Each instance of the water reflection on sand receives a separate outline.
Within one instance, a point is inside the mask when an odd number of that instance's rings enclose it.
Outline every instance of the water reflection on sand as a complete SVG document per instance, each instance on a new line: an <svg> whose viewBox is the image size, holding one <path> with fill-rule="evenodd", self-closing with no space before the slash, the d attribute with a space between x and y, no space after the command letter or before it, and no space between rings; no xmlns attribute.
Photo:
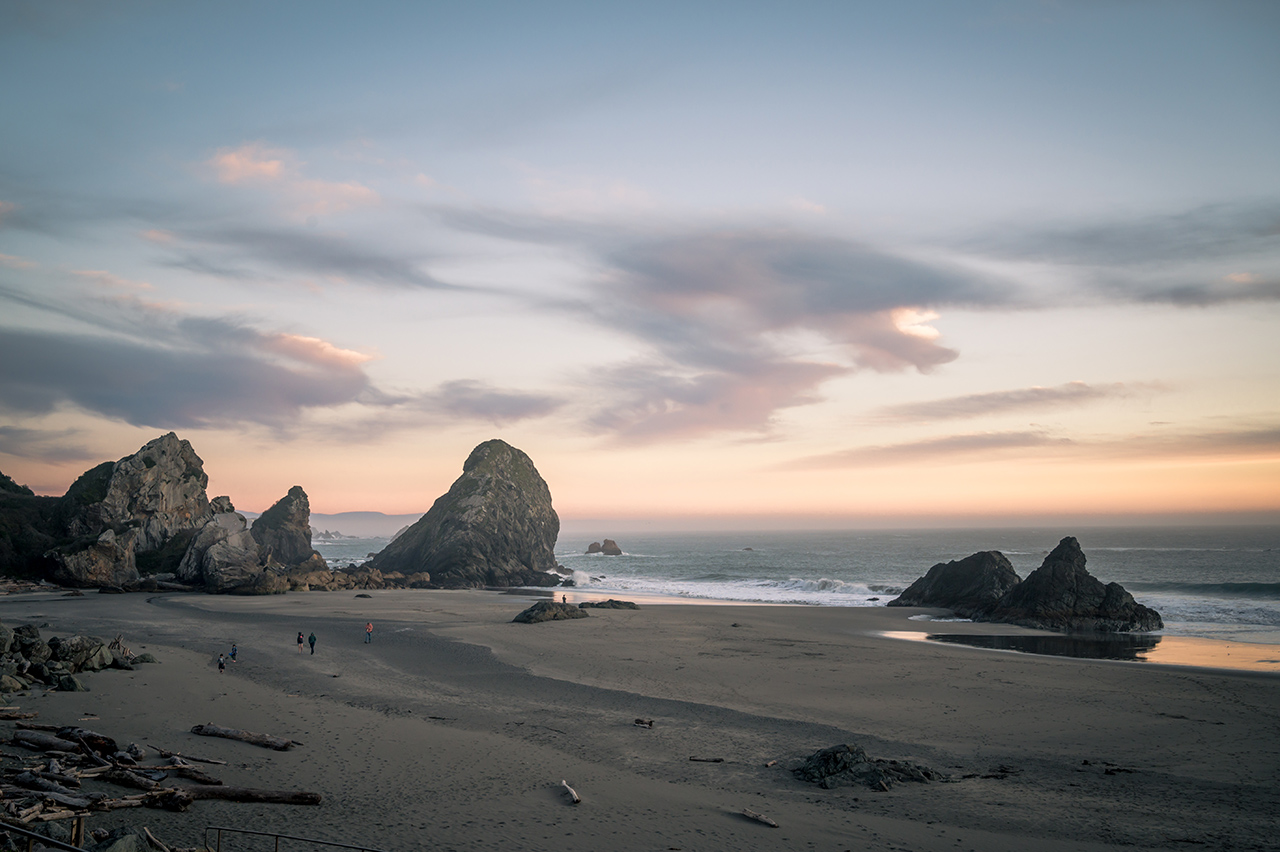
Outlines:
<svg viewBox="0 0 1280 852"><path fill-rule="evenodd" d="M894 638L962 645L969 647L1043 655L1106 660L1115 660L1280 673L1280 646L1150 634L942 634L895 631L885 635Z"/></svg>

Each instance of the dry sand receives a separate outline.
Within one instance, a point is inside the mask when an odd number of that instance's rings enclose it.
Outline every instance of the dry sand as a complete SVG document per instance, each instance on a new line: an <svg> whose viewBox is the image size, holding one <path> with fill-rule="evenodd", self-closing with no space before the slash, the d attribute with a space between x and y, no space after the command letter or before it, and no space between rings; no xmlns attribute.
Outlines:
<svg viewBox="0 0 1280 852"><path fill-rule="evenodd" d="M215 770L227 783L263 788L313 790L325 796L319 808L198 802L185 814L133 810L93 816L89 826L146 825L172 845L199 845L208 825L278 832L388 850L859 850L1276 849L1280 838L1280 676L1181 667L1039 657L885 638L879 632L928 630L905 609L649 605L638 611L593 610L590 618L531 626L509 622L531 599L489 592L295 593L262 598L173 595L20 596L0 599L0 621L44 624L43 635L123 633L132 650L154 652L161 664L86 675L89 693L39 693L13 702L41 712L40 722L77 723L128 742L228 760ZM844 742L861 744L872 756L921 762L955 777L955 783L901 784L886 793L851 787L827 790L796 780L788 770L815 750ZM292 737L304 744L284 753L188 733L205 722ZM240 660L219 676L215 658L237 641ZM298 654L297 631L318 635L317 654ZM768 815L781 826L773 829L740 816L743 807ZM223 850L272 849L225 838ZM951 632L992 632L991 625L956 624ZM569 805L562 779L583 795L581 805ZM374 643L363 644L363 625L375 622ZM654 719L653 729L635 727L635 718Z"/></svg>

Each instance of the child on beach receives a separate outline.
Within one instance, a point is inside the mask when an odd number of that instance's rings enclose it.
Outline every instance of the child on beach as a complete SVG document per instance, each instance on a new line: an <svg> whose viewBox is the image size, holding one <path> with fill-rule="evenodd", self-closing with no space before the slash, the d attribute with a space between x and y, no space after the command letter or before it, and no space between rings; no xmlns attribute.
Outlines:
<svg viewBox="0 0 1280 852"><path fill-rule="evenodd" d="M297 636L297 644L299 652L301 654L305 642L303 633L300 630Z"/></svg>
<svg viewBox="0 0 1280 852"><path fill-rule="evenodd" d="M373 631L373 626L371 622L366 624L365 631L365 644L371 643Z"/></svg>
<svg viewBox="0 0 1280 852"><path fill-rule="evenodd" d="M226 664L224 655L220 653L218 659L218 670L220 674L224 672Z"/></svg>
<svg viewBox="0 0 1280 852"><path fill-rule="evenodd" d="M237 646L234 642L230 649L229 658L231 662L236 662L237 652Z"/></svg>

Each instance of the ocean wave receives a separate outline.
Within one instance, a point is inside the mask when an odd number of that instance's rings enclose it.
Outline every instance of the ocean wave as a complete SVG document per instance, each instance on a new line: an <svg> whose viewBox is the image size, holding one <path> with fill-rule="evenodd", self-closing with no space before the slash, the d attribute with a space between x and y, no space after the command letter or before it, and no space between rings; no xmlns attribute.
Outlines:
<svg viewBox="0 0 1280 852"><path fill-rule="evenodd" d="M1126 588L1131 591L1175 594L1193 596L1209 596L1221 598L1280 601L1280 583L1246 582L1204 583L1151 582L1134 581L1126 584Z"/></svg>

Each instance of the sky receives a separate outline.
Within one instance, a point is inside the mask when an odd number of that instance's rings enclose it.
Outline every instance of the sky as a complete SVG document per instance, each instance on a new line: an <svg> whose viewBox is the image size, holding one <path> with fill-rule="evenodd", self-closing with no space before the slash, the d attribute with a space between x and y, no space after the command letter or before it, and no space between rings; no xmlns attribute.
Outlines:
<svg viewBox="0 0 1280 852"><path fill-rule="evenodd" d="M82 471L174 430L203 457L211 491L255 512L302 484L316 512L422 513L449 487L475 444L501 437L533 458L566 522L775 528L1017 524L1056 520L1170 523L1280 521L1280 36L1280 3L1225 0L574 3L0 2L0 470L43 494L61 494Z"/></svg>

